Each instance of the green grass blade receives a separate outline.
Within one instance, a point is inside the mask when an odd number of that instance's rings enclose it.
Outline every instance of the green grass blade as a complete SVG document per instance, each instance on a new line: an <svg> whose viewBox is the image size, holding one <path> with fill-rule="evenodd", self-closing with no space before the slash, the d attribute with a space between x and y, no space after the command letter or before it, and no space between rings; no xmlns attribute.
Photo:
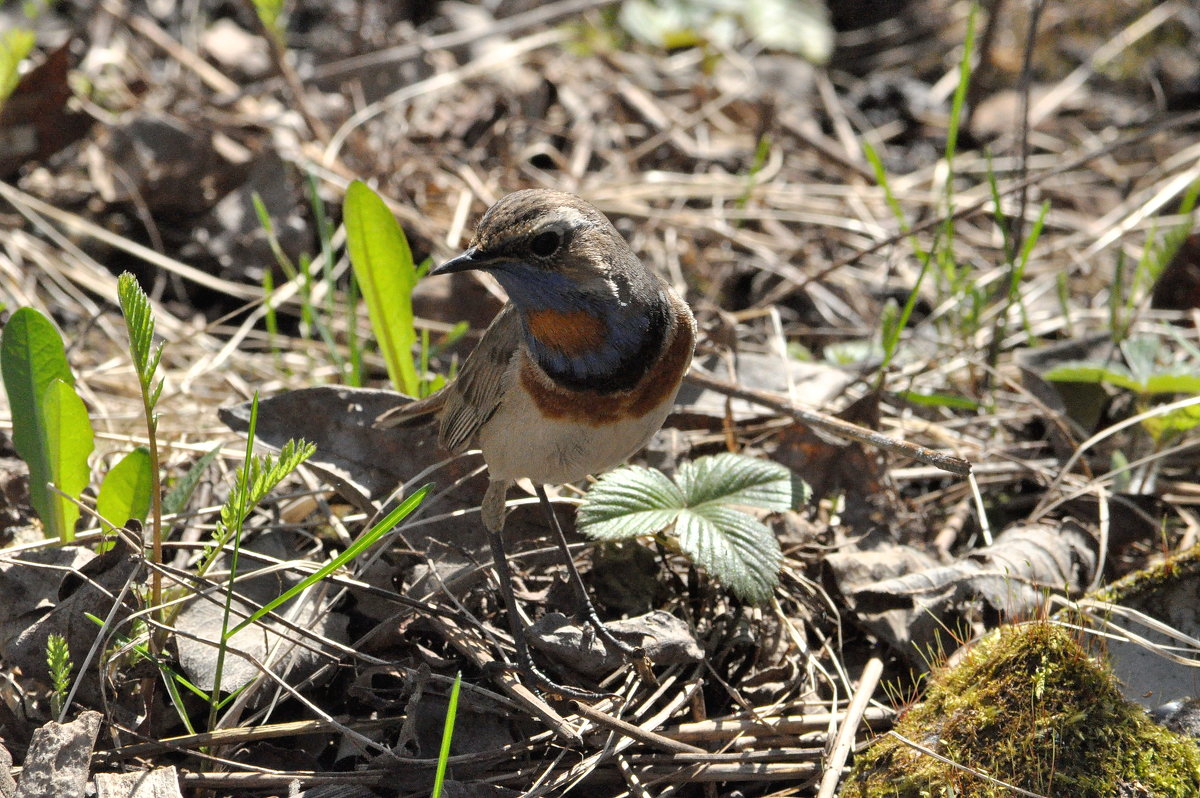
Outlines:
<svg viewBox="0 0 1200 798"><path fill-rule="evenodd" d="M338 311L337 304L339 293L336 275L336 260L332 241L335 231L334 225L329 218L320 193L320 182L312 171L308 169L305 176L306 192L320 247L319 259L322 276L325 286L325 312L328 318L332 319Z"/></svg>
<svg viewBox="0 0 1200 798"><path fill-rule="evenodd" d="M437 764L434 783L431 798L440 798L444 782L456 717L458 700L461 686L461 672L456 675L449 699Z"/></svg>
<svg viewBox="0 0 1200 798"><path fill-rule="evenodd" d="M959 66L959 79L952 100L945 152L945 158L948 164L952 166L956 153L958 136L973 66L971 62L974 48L976 19L979 11L979 4L972 3L969 10L962 57ZM952 183L952 171L947 180L947 196L951 197L953 192Z"/></svg>
<svg viewBox="0 0 1200 798"><path fill-rule="evenodd" d="M224 639L228 639L250 624L258 620L293 597L330 574L358 556L391 530L418 507L434 485L430 483L423 486L407 497L383 519L323 567L264 606L256 611L249 617L225 633Z"/></svg>
<svg viewBox="0 0 1200 798"><path fill-rule="evenodd" d="M906 327L918 301L920 289L931 268L932 259L926 256L921 261L921 268L912 290L909 294L903 308L898 315L890 324L883 337L882 346L884 353L884 359L879 368L879 373L882 377L897 352L901 335Z"/></svg>
<svg viewBox="0 0 1200 798"><path fill-rule="evenodd" d="M364 374L363 359L363 342L360 337L358 328L360 308L359 303L360 295L357 279L351 273L349 281L346 304L346 311L347 329L346 338L348 353L348 360L345 372L347 385L354 387L362 387Z"/></svg>
<svg viewBox="0 0 1200 798"><path fill-rule="evenodd" d="M207 729L215 730L219 710L225 658L231 633L227 633L238 569L243 523L254 503L250 501L254 483L257 479L256 465L260 471L262 465L253 455L253 451L259 408L259 393L255 391L251 405L244 461L233 489L223 506L214 536L216 540L210 555L206 555L199 570L201 576L215 560L221 550L224 540L232 540L233 547L229 564L229 577L226 583L222 619L222 635L218 642L213 684L208 696L209 711Z"/></svg>
<svg viewBox="0 0 1200 798"><path fill-rule="evenodd" d="M188 734L195 734L196 730L192 723L187 707L177 685L171 675L160 668L160 674L172 706L175 710L177 716L184 725ZM207 699L207 694L200 693L201 699Z"/></svg>
<svg viewBox="0 0 1200 798"><path fill-rule="evenodd" d="M1023 274L1042 231L1050 206L1048 201L1042 204L1038 216L1032 229L1028 235L1023 245L1019 261L1019 274ZM1019 284L1019 279L1010 284L1010 293L1016 294Z"/></svg>
<svg viewBox="0 0 1200 798"><path fill-rule="evenodd" d="M1149 234L1145 251L1147 255L1142 258L1134 277L1131 294L1139 300L1152 290L1169 263L1174 259L1179 250L1190 235L1194 225L1193 212L1200 197L1200 180L1190 185L1179 205L1176 214L1184 219L1182 223L1171 229L1156 243L1153 233Z"/></svg>
<svg viewBox="0 0 1200 798"><path fill-rule="evenodd" d="M910 404L926 407L940 407L966 411L978 411L981 406L980 402L961 396L937 392L931 393L922 393L911 391L899 391L897 397Z"/></svg>
<svg viewBox="0 0 1200 798"><path fill-rule="evenodd" d="M411 251L401 228L381 198L361 181L355 181L348 187L344 208L344 217L349 255L362 294L366 301L370 320L392 383L397 390L416 397L419 387L413 349L416 342L411 301L417 278Z"/></svg>
<svg viewBox="0 0 1200 798"><path fill-rule="evenodd" d="M1013 245L1011 226L1007 217L1004 212L1002 200L990 150L985 150L984 154L987 166L986 173L987 182L992 202L993 219L1002 236L1006 263L1012 263L1015 257Z"/></svg>
<svg viewBox="0 0 1200 798"><path fill-rule="evenodd" d="M168 514L175 514L183 511L204 472L220 452L221 446L217 445L194 463L188 471L171 489L163 499L163 513Z"/></svg>
<svg viewBox="0 0 1200 798"><path fill-rule="evenodd" d="M864 154L871 166L877 182L884 192L885 203L892 212L897 221L900 231L907 234L911 227L904 211L892 190L885 166L877 150L867 141L863 139L862 144ZM914 239L914 249L916 244Z"/></svg>

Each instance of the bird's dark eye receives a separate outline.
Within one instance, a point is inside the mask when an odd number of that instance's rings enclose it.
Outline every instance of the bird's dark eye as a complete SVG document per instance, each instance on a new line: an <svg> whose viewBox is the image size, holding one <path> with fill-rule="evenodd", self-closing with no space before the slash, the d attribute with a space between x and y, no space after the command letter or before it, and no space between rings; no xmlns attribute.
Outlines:
<svg viewBox="0 0 1200 798"><path fill-rule="evenodd" d="M561 244L561 235L555 231L546 231L539 234L532 239L529 244L529 248L532 254L541 257L547 257L552 255L557 251Z"/></svg>

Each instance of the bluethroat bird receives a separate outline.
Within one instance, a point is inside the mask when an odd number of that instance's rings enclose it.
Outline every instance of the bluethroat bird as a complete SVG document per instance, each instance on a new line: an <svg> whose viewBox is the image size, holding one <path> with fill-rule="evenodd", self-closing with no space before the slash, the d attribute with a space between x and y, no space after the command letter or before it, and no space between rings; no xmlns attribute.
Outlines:
<svg viewBox="0 0 1200 798"><path fill-rule="evenodd" d="M693 354L696 326L689 307L664 280L648 271L608 219L590 204L573 195L549 190L522 190L503 197L484 214L467 251L430 271L431 277L470 270L486 270L498 280L510 297L452 382L430 397L393 409L379 418L376 426L392 426L429 413L440 412L439 444L457 454L478 442L491 479L481 508L520 666L548 691L571 697L596 697L591 693L555 684L534 667L518 618L509 569L501 539L508 485L519 478L531 479L554 530L588 621L604 641L629 655L641 653L617 639L600 623L568 551L567 543L543 486L577 481L619 464L643 447L667 417Z"/></svg>

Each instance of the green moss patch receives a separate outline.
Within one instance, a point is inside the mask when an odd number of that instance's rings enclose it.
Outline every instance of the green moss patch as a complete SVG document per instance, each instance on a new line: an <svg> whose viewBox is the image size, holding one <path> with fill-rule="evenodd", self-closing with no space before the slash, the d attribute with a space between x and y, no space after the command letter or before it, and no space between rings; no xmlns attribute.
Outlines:
<svg viewBox="0 0 1200 798"><path fill-rule="evenodd" d="M962 766L957 768L916 750L892 735L883 736L857 759L842 796L924 798L1013 795L1012 791L969 772L974 771L1041 795L1107 798L1118 795L1145 796L1200 796L1200 750L1192 741L1172 733L1149 720L1142 709L1123 698L1111 673L1091 657L1066 629L1046 622L1000 628L986 637L956 665L934 678L924 702L907 712L896 727L896 733Z"/></svg>
<svg viewBox="0 0 1200 798"><path fill-rule="evenodd" d="M1164 586L1200 575L1200 545L1196 545L1178 555L1171 557L1148 568L1135 571L1091 595L1095 600L1119 604L1126 604L1153 593Z"/></svg>

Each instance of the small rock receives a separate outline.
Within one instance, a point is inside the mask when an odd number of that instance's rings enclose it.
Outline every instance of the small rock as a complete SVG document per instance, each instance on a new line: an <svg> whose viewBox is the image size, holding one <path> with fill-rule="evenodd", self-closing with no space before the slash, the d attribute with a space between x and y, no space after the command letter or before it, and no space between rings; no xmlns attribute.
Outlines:
<svg viewBox="0 0 1200 798"><path fill-rule="evenodd" d="M15 794L16 798L83 798L88 780L92 752L102 719L100 712L84 711L74 722L63 724L51 721L34 732Z"/></svg>
<svg viewBox="0 0 1200 798"><path fill-rule="evenodd" d="M200 43L203 50L222 70L249 78L256 79L264 76L272 69L267 43L262 37L253 34L237 25L232 19L224 18L216 21L201 35Z"/></svg>

